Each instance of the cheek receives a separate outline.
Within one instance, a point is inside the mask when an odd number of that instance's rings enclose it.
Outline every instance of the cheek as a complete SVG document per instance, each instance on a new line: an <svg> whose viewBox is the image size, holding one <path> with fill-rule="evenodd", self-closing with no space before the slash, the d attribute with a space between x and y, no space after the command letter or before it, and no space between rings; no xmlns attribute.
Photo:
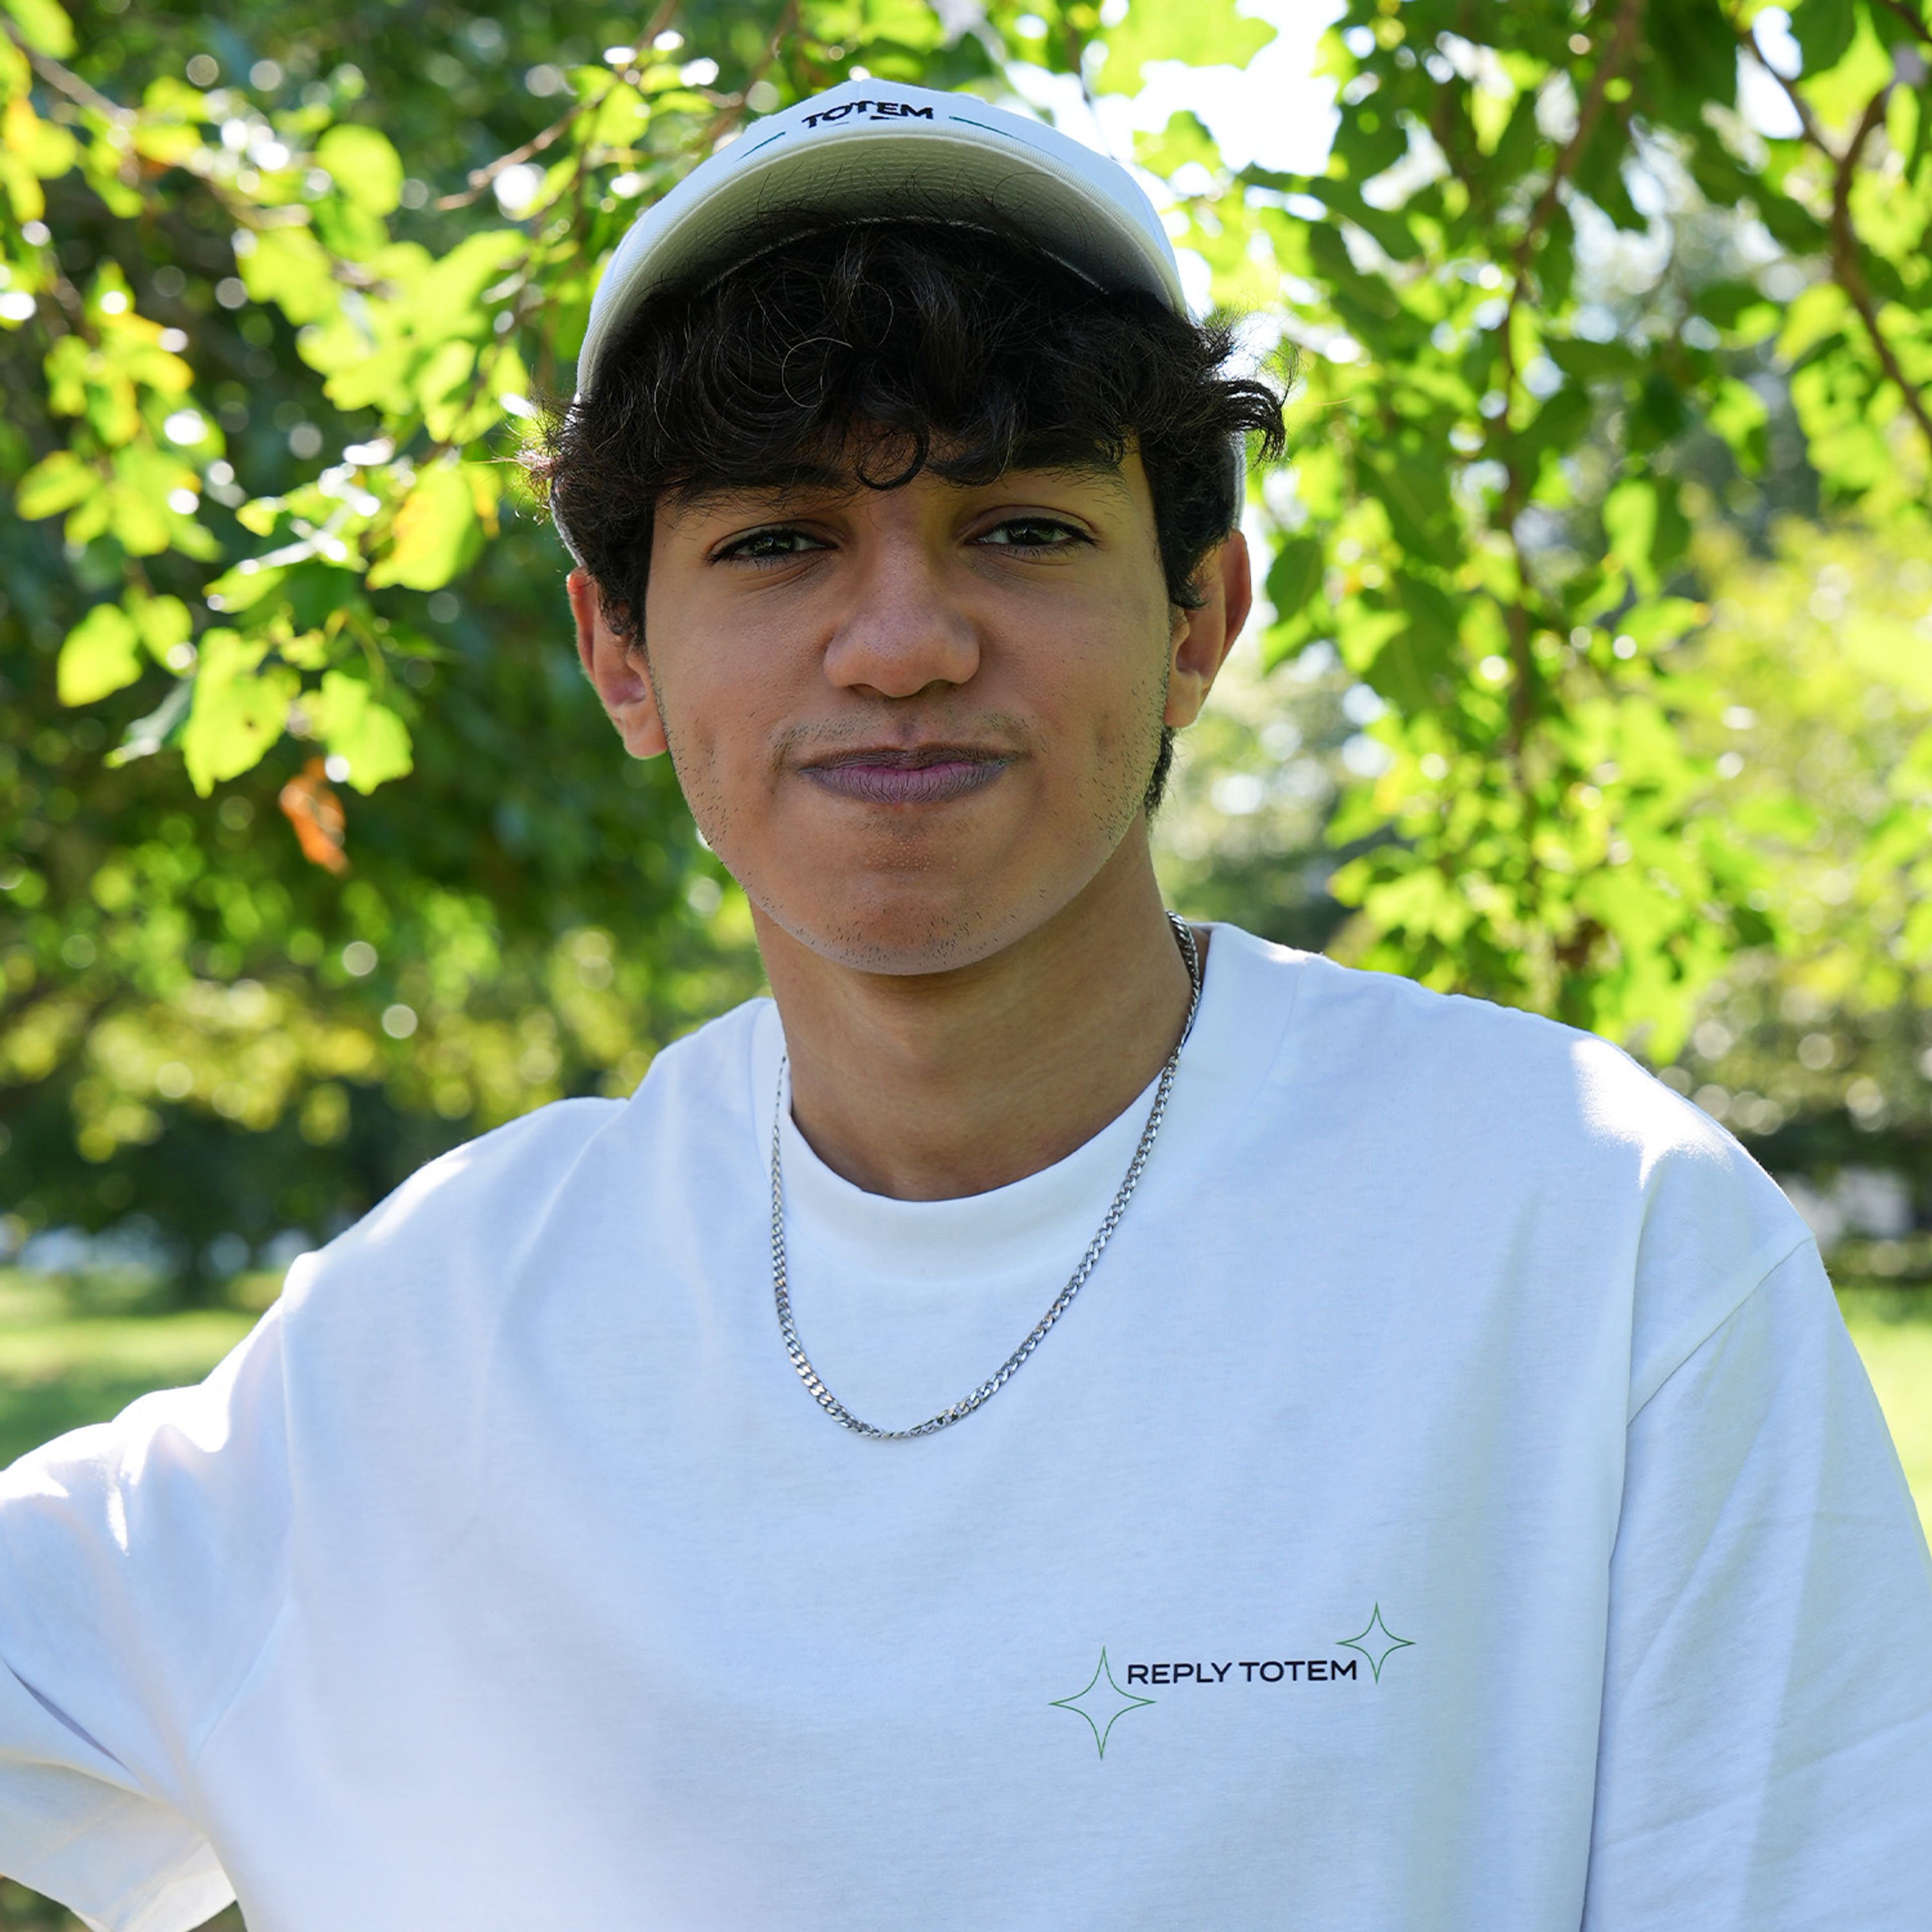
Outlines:
<svg viewBox="0 0 1932 1932"><path fill-rule="evenodd" d="M1113 613L1114 622L1090 632L1084 648L1064 654L1046 699L1055 722L1056 735L1084 752L1089 781L1112 786L1124 782L1124 774L1149 766L1157 748L1167 682L1168 633L1164 608L1157 621L1138 602Z"/></svg>
<svg viewBox="0 0 1932 1932"><path fill-rule="evenodd" d="M656 692L671 762L698 829L731 870L731 846L748 836L769 809L774 788L776 753L785 724L798 709L774 668L774 654L751 650L719 651L700 644L670 653L669 664L655 664Z"/></svg>

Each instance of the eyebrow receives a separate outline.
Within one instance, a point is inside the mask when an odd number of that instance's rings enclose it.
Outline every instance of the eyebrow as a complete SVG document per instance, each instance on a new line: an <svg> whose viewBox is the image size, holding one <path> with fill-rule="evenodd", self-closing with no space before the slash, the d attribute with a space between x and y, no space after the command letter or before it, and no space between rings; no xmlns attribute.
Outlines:
<svg viewBox="0 0 1932 1932"><path fill-rule="evenodd" d="M781 514L799 498L829 494L848 499L866 488L849 469L802 458L766 479L695 484L665 493L679 511L702 513L736 504L752 503ZM960 482L946 476L940 464L929 462L926 468L941 480L962 490L992 488L1007 478L1017 476L1060 476L1105 484L1116 495L1131 499L1132 493L1119 464L1064 459L1054 461L1017 464L999 476L982 482Z"/></svg>
<svg viewBox="0 0 1932 1932"><path fill-rule="evenodd" d="M667 490L666 496L681 510L707 510L727 504L752 500L783 506L795 497L831 493L848 496L863 487L850 472L827 464L802 460L765 479L698 483Z"/></svg>

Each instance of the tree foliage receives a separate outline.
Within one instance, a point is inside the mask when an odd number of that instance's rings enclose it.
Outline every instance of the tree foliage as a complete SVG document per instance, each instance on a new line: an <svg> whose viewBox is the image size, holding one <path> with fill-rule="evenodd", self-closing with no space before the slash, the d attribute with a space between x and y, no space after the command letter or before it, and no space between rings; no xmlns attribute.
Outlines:
<svg viewBox="0 0 1932 1932"><path fill-rule="evenodd" d="M32 1160L34 1211L96 1222L137 1204L190 1232L322 1222L363 1204L409 1157L560 1092L626 1088L661 1040L756 981L740 902L698 842L665 774L618 758L561 634L560 550L519 491L514 449L538 399L566 391L598 266L641 206L760 115L852 73L1002 93L1016 68L1043 69L1094 94L1132 91L1156 62L1244 62L1270 34L1228 0L931 6L920 0L667 0L648 18L526 4L487 14L382 0L170 12L7 0L0 52L0 370L7 381L0 788L0 1118ZM1802 0L1787 36L1752 0L1351 0L1324 44L1338 112L1331 158L1317 175L1232 169L1191 116L1139 142L1177 237L1257 332L1299 346L1290 464L1256 489L1270 542L1269 661L1329 651L1373 699L1334 836L1352 956L1676 1050L1697 993L1738 950L1781 937L1765 848L1738 824L1700 727L1722 697L1690 662L1710 609L1691 530L1715 518L1760 540L1774 511L1816 509L1922 548L1932 453L1926 0ZM301 1178L268 1186L232 1129Z"/></svg>
<svg viewBox="0 0 1932 1932"><path fill-rule="evenodd" d="M1883 1171L1932 1204L1932 862L1923 832L1932 778L1932 558L1856 533L1789 519L1775 530L1769 555L1752 555L1730 532L1706 529L1695 541L1696 565L1712 590L1712 621L1697 640L1688 670L1718 697L1695 724L1695 748L1718 773L1730 824L1758 850L1773 881L1772 904L1785 946L1738 956L1710 989L1673 1082L1755 1144L1774 1170L1825 1178L1844 1168ZM1922 1237L1910 1260L1913 1273L1932 1274L1932 1249ZM1881 1271L1903 1272L1907 1257L1896 1248L1878 1263Z"/></svg>
<svg viewBox="0 0 1932 1932"><path fill-rule="evenodd" d="M1923 236L1932 200L1924 16L1901 0L1805 0L1794 19L1807 68L1794 78L1754 37L1751 8L1706 0L1624 0L1595 8L1370 4L1351 6L1332 44L1343 112L1327 172L1307 179L1249 177L1238 225L1214 204L1228 271L1281 276L1292 326L1316 347L1298 403L1294 481L1272 581L1280 655L1327 636L1388 703L1388 770L1349 803L1342 834L1391 832L1337 882L1364 914L1365 956L1429 979L1538 1006L1673 1054L1696 992L1736 948L1772 938L1767 877L1683 728L1708 694L1683 674L1681 644L1708 616L1687 548L1694 515L1751 510L1772 437L1787 429L1823 500L1832 512L1922 534L1932 455L1925 393L1932 372ZM1788 117L1788 136L1755 128L1739 108L1739 76Z"/></svg>

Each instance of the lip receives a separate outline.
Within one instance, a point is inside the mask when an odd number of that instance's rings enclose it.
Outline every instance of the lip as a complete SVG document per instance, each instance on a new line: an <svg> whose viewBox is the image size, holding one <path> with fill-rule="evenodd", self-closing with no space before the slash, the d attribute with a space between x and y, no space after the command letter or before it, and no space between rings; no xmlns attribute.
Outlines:
<svg viewBox="0 0 1932 1932"><path fill-rule="evenodd" d="M869 747L819 760L800 767L802 775L825 790L860 802L880 805L921 805L940 803L983 788L993 782L1011 764L1010 757L974 746L938 745L914 747Z"/></svg>

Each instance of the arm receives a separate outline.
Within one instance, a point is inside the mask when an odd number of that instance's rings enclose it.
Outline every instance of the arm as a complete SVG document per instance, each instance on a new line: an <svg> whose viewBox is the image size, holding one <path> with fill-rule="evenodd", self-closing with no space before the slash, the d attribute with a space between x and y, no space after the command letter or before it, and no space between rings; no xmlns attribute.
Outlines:
<svg viewBox="0 0 1932 1932"><path fill-rule="evenodd" d="M1768 1276L1639 1409L1630 1424L1623 1510L1612 1562L1610 1621L1586 1932L1916 1932L1932 1898L1932 1563L1882 1419L1812 1247L1807 1243Z"/></svg>
<svg viewBox="0 0 1932 1932"><path fill-rule="evenodd" d="M223 1907L233 1893L196 1819L194 1760L200 1743L247 1675L278 1606L286 1540L280 1319L276 1311L201 1386L144 1397L112 1424L74 1432L0 1474L0 1870L69 1904L89 1924L122 1932L184 1932Z"/></svg>

